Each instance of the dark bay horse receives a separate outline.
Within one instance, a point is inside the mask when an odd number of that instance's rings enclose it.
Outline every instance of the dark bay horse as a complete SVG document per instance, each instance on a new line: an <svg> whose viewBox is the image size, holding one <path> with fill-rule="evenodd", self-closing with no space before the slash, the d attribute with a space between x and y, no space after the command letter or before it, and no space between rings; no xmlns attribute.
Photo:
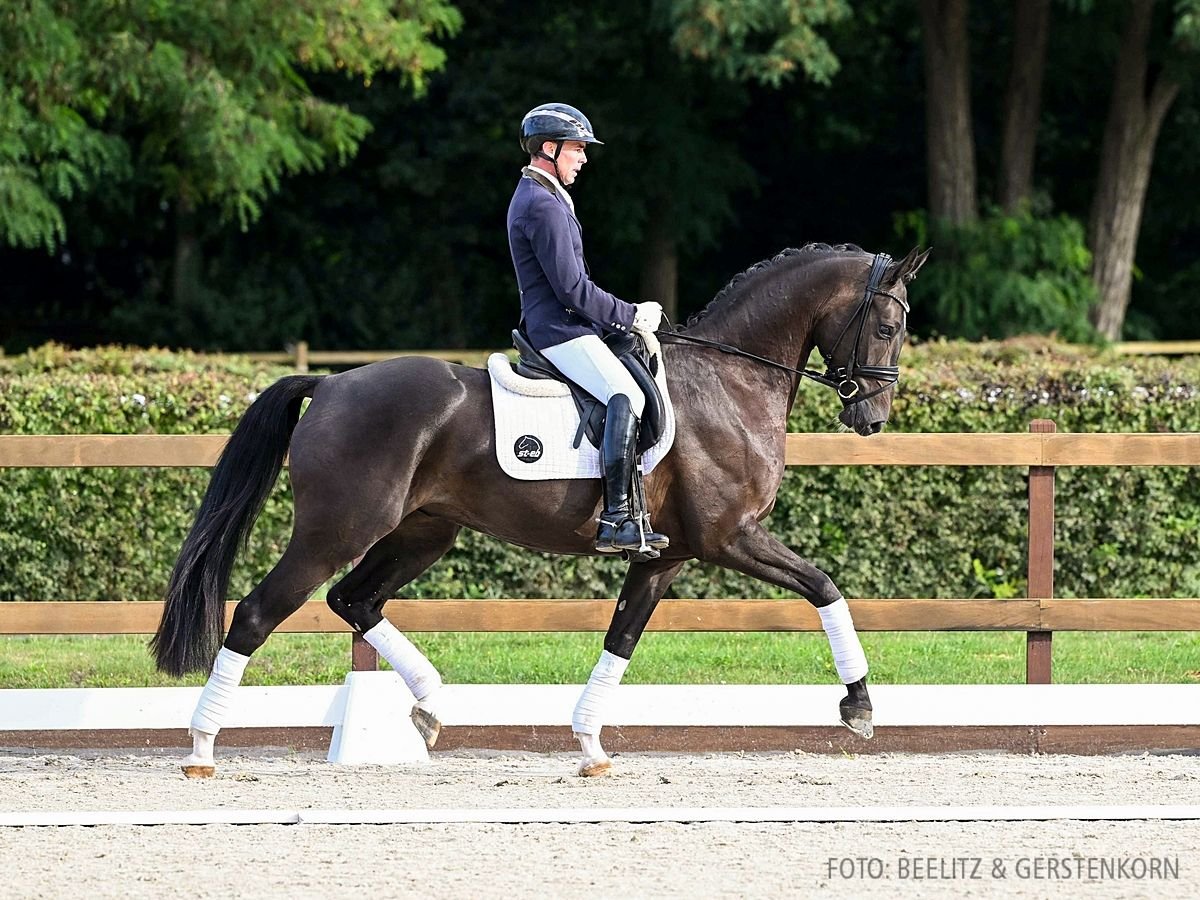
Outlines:
<svg viewBox="0 0 1200 900"><path fill-rule="evenodd" d="M564 554L591 555L601 484L593 480L517 481L505 475L497 463L488 372L427 358L399 358L329 376L285 376L260 395L237 426L218 463L172 574L160 627L152 643L159 669L174 674L213 670L191 727L195 750L184 766L190 776L212 774L214 739L247 658L334 573L365 553L365 557L329 591L328 604L400 671L419 702L413 718L431 746L439 728L434 698L441 679L426 659L382 617L381 606L447 552L464 526L526 548ZM646 503L656 525L672 539L659 560L630 563L604 643L605 650L577 708L575 727L584 752L581 774L599 774L610 766L598 740L604 700L617 683L661 597L686 561L698 558L799 593L819 609L847 695L840 703L841 721L864 738L873 733L865 661L844 600L830 577L777 541L763 526L784 474L787 415L805 375L839 391L841 424L865 437L881 430L889 416L908 311L906 287L929 255L915 249L897 263L852 246L811 245L784 252L737 275L686 328L660 333L677 422L674 448L646 478ZM289 452L296 513L291 541L273 570L238 604L222 648L223 610L231 567ZM801 369L815 346L826 363L824 374ZM305 397L313 398L302 419L299 411Z"/></svg>

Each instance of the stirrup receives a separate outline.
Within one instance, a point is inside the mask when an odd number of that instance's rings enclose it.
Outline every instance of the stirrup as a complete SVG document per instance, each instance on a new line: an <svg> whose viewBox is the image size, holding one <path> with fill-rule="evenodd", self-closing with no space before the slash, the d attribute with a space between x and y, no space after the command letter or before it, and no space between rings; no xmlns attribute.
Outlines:
<svg viewBox="0 0 1200 900"><path fill-rule="evenodd" d="M629 515L607 518L602 515L599 520L597 535L594 544L595 549L602 553L619 553L627 551L637 551L644 552L652 549L644 542L639 520Z"/></svg>
<svg viewBox="0 0 1200 900"><path fill-rule="evenodd" d="M624 560L633 563L639 563L652 561L660 558L660 552L652 547L648 547L646 551L630 550L622 551L622 556Z"/></svg>
<svg viewBox="0 0 1200 900"><path fill-rule="evenodd" d="M665 535L654 532L650 522L649 513L644 513L641 518L640 526L643 540L643 543L656 550L662 550L668 548L671 540Z"/></svg>
<svg viewBox="0 0 1200 900"><path fill-rule="evenodd" d="M659 558L661 550L669 546L669 539L648 529L648 516L635 517L627 516L617 520L607 519L601 516L594 548L598 551L605 554L622 553L627 560L634 562L643 562Z"/></svg>

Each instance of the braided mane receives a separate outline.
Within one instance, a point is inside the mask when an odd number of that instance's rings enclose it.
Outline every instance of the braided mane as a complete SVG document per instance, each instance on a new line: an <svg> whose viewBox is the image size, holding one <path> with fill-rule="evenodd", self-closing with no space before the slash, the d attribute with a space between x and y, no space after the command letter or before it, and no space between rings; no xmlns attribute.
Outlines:
<svg viewBox="0 0 1200 900"><path fill-rule="evenodd" d="M860 247L850 243L833 245L813 241L799 248L787 248L774 256L754 264L732 278L703 309L689 317L683 328L689 328L705 319L713 310L731 297L743 283L759 274L772 269L786 259L802 255L861 253L867 252Z"/></svg>

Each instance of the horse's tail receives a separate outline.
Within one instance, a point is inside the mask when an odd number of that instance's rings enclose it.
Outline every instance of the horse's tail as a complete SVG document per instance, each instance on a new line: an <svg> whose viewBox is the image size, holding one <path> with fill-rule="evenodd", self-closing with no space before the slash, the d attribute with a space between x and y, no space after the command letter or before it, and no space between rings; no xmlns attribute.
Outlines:
<svg viewBox="0 0 1200 900"><path fill-rule="evenodd" d="M226 593L235 556L246 540L282 468L304 397L310 397L321 376L286 376L261 393L240 421L219 458L191 530L184 542L170 578L161 623L151 643L158 669L176 677L191 671L209 671L220 648L223 633Z"/></svg>

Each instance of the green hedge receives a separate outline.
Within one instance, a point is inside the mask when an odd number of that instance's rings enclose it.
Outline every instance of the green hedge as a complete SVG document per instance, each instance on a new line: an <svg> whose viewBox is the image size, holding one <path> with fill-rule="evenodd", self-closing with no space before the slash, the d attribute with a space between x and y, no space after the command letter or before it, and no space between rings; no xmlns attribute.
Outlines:
<svg viewBox="0 0 1200 900"><path fill-rule="evenodd" d="M797 467L789 470L769 525L777 536L830 573L848 596L1016 596L1024 592L1026 498L1025 471L1012 468ZM890 429L919 432L1021 432L1033 418L1053 418L1062 432L1200 432L1200 360L1135 359L1028 338L988 344L935 343L907 349ZM0 470L0 600L157 599L207 481L207 470ZM287 370L230 358L113 348L76 352L49 345L19 357L0 358L0 434L108 433L219 433L230 431L253 397ZM1057 593L1061 596L1200 596L1200 480L1190 468L1061 469L1057 489ZM464 531L455 550L404 593L408 596L482 597L613 596L624 569L618 561L541 556ZM235 570L232 591L239 597L269 569L287 541L292 509L285 472ZM695 563L685 568L672 590L675 596L778 596L767 585ZM790 420L792 431L827 432L838 408L831 392L806 384Z"/></svg>

